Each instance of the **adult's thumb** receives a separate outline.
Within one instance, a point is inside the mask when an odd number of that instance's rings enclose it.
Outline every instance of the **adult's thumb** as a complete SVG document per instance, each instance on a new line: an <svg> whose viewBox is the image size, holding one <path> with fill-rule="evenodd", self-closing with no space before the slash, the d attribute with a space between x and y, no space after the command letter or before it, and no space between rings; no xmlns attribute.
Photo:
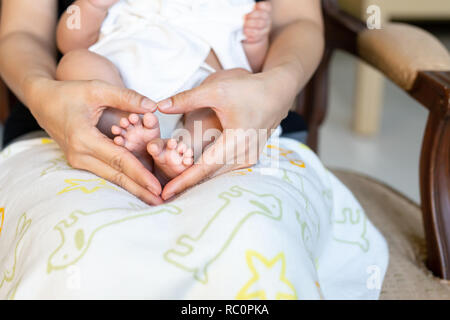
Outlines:
<svg viewBox="0 0 450 320"><path fill-rule="evenodd" d="M143 96L135 91L106 84L101 87L96 89L102 90L100 95L98 95L103 105L114 108L133 113L143 113L152 112L156 111L156 103L149 99Z"/></svg>
<svg viewBox="0 0 450 320"><path fill-rule="evenodd" d="M210 107L211 96L210 87L206 85L202 85L193 89L181 92L169 98L157 103L158 110L163 113L172 114L182 114L193 111L198 109Z"/></svg>

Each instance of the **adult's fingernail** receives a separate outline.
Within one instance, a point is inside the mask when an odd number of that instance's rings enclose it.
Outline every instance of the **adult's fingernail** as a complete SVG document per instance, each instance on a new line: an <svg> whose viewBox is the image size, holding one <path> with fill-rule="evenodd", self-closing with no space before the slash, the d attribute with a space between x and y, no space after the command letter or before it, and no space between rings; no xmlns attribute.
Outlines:
<svg viewBox="0 0 450 320"><path fill-rule="evenodd" d="M161 192L162 190L155 187L149 186L146 188L154 195L159 197L161 194Z"/></svg>
<svg viewBox="0 0 450 320"><path fill-rule="evenodd" d="M172 99L167 99L162 101L157 104L158 108L158 109L162 110L166 110L172 107L173 104Z"/></svg>
<svg viewBox="0 0 450 320"><path fill-rule="evenodd" d="M154 110L156 106L154 102L147 98L144 98L141 105L142 107L143 108L147 110Z"/></svg>
<svg viewBox="0 0 450 320"><path fill-rule="evenodd" d="M164 196L164 200L169 200L175 196L175 194L173 193L169 193L165 195Z"/></svg>

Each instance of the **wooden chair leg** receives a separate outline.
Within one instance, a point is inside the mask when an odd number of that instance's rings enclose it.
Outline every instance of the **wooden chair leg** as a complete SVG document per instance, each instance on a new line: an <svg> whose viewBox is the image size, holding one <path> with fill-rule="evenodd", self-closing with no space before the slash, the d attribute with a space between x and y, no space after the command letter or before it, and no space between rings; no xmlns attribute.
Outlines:
<svg viewBox="0 0 450 320"><path fill-rule="evenodd" d="M421 200L424 224L427 243L427 267L432 270L435 275L444 279L450 279L450 103L447 98L447 102L443 104L442 108L437 108L430 113L424 137L421 156L420 169Z"/></svg>
<svg viewBox="0 0 450 320"><path fill-rule="evenodd" d="M358 62L357 67L356 81L353 105L353 130L357 133L363 135L370 136L378 133L383 105L384 85L385 82L382 74L373 69L368 65L363 62Z"/></svg>

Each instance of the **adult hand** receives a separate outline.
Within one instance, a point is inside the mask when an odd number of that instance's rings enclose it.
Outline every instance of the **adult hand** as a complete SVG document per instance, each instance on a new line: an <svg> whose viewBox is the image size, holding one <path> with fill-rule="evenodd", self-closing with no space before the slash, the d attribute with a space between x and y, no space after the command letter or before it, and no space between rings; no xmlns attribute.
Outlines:
<svg viewBox="0 0 450 320"><path fill-rule="evenodd" d="M96 126L103 112L107 106L130 112L139 113L153 112L157 109L155 103L133 91L115 87L100 81L56 81L45 79L33 81L26 95L28 104L32 105L33 114L39 123L63 150L70 165L75 168L89 171L125 189L147 203L153 205L161 204L161 186L158 180L126 149L116 145L99 131Z"/></svg>
<svg viewBox="0 0 450 320"><path fill-rule="evenodd" d="M253 74L243 69L233 69L215 73L200 86L191 90L180 93L171 98L158 103L159 111L166 113L184 113L203 108L210 108L214 110L221 123L224 130L221 136L207 149L193 166L168 183L163 190L162 198L166 200L194 185L206 178L233 170L250 166L256 162L235 151L245 145L244 152L248 155L257 150L258 156L270 136L271 130L276 128L286 115L295 97L288 94L296 90L286 90L286 94L279 94L284 92L277 80L277 70L269 71L265 73ZM242 132L251 129L256 130L256 139L250 139ZM265 131L265 135L259 135L261 130Z"/></svg>

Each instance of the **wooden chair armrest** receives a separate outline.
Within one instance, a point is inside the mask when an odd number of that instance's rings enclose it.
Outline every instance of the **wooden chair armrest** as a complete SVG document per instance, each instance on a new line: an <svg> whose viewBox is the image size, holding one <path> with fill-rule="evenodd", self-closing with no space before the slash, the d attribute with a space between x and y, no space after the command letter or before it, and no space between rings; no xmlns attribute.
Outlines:
<svg viewBox="0 0 450 320"><path fill-rule="evenodd" d="M335 49L340 49L352 54L367 62L380 71L430 111L422 147L420 166L421 203L427 244L427 265L436 275L450 280L450 57L448 51L430 34L418 28L402 24L387 24L384 30L367 30L365 23L340 10L335 0L322 0L326 32L327 54L322 66L328 65L330 53ZM326 71L319 69L319 74L311 81L317 86L324 77ZM311 86L311 92L320 91L318 87ZM321 110L313 113L322 115L325 111ZM308 96L315 96L310 92Z"/></svg>
<svg viewBox="0 0 450 320"><path fill-rule="evenodd" d="M445 72L450 72L450 55L448 51L434 36L419 28L404 24L385 24L381 30L368 30L364 22L340 10L336 0L324 0L323 5L325 20L327 44L331 50L340 49L350 53L365 61L384 74L400 87L429 109L433 107L428 99L424 99L417 94L422 91L416 83L420 80L421 85L440 87L440 93L445 95L445 83L449 78L445 76ZM430 71L438 71L436 78L430 76ZM429 76L419 75L422 72Z"/></svg>
<svg viewBox="0 0 450 320"><path fill-rule="evenodd" d="M450 71L450 54L443 44L431 34L417 27L401 23L385 23L382 30L363 30L358 35L357 44L358 56L382 72L401 88L407 91L411 90L417 78L419 72L424 70L443 71Z"/></svg>

